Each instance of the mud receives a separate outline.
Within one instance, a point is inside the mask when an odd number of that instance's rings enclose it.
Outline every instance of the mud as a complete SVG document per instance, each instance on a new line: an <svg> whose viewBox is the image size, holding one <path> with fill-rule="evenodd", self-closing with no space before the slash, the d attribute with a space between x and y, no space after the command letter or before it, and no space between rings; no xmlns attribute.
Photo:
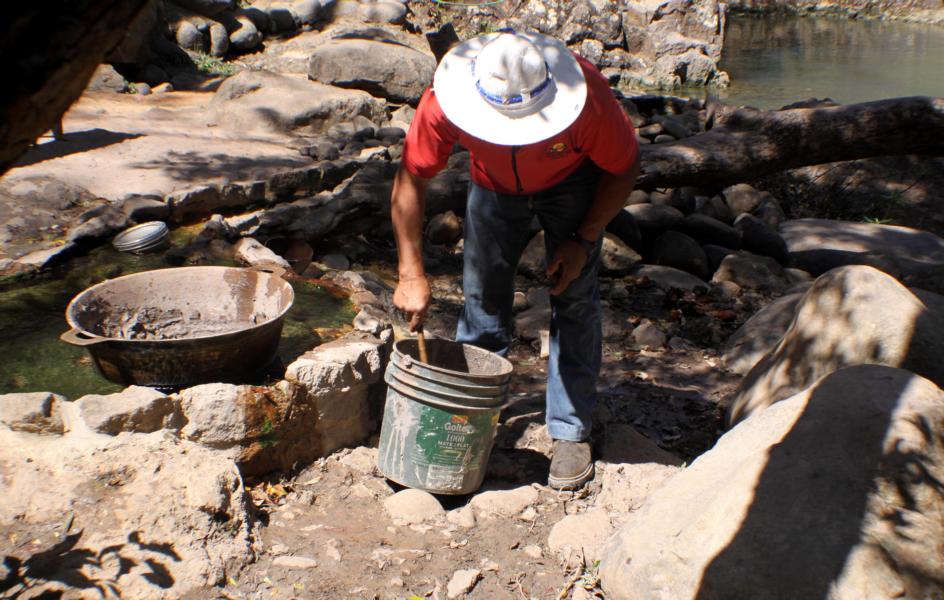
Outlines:
<svg viewBox="0 0 944 600"><path fill-rule="evenodd" d="M114 314L100 323L99 330L95 332L104 337L127 340L162 340L198 338L237 332L269 321L271 318L263 313L254 313L248 321L237 321L205 315L196 310L186 313L178 309L162 309L158 307L149 307L133 308L117 308Z"/></svg>

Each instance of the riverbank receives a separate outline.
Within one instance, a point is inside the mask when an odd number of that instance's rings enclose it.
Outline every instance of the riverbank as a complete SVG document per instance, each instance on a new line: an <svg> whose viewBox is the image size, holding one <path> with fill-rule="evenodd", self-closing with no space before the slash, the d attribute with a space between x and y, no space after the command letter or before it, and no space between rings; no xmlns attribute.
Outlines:
<svg viewBox="0 0 944 600"><path fill-rule="evenodd" d="M856 18L903 21L939 25L944 25L944 8L938 0L754 0L734 0L728 3L728 10L732 14L782 13L800 15L830 15L848 18Z"/></svg>

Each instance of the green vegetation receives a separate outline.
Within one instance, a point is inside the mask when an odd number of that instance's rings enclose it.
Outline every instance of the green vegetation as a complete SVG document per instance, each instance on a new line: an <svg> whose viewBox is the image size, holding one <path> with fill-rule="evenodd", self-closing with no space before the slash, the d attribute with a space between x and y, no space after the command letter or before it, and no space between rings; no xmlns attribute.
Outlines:
<svg viewBox="0 0 944 600"><path fill-rule="evenodd" d="M211 56L201 52L190 52L192 61L200 73L209 76L219 76L228 77L234 75L237 70L235 66L222 60L221 58Z"/></svg>

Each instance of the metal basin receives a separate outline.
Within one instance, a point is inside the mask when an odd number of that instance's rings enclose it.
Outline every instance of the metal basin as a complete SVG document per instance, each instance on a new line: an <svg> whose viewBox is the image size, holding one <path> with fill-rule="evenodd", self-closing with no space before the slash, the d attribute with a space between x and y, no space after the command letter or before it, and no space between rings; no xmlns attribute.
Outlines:
<svg viewBox="0 0 944 600"><path fill-rule="evenodd" d="M126 385L142 385L156 387L182 387L204 383L238 380L251 376L269 364L275 357L285 315L295 299L292 287L277 274L242 268L198 266L148 271L108 280L85 290L74 298L67 307L66 318L72 329L62 334L61 339L72 344L86 347L98 370L108 379Z"/></svg>

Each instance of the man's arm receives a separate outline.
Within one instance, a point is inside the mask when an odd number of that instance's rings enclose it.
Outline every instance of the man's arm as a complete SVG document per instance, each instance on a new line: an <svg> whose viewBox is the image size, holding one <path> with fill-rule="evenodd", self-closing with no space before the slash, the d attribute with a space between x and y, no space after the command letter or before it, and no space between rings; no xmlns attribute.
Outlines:
<svg viewBox="0 0 944 600"><path fill-rule="evenodd" d="M602 234L606 226L619 212L624 206L626 199L632 191L640 171L640 162L638 154L630 167L621 173L604 172L599 182L594 199L588 212L575 233L585 240L595 242ZM560 243L547 268L548 278L557 278L556 283L550 291L551 295L557 295L565 291L571 282L578 277L587 259L587 253L581 245L573 240L566 240Z"/></svg>
<svg viewBox="0 0 944 600"><path fill-rule="evenodd" d="M431 294L423 263L422 251L423 226L425 210L425 197L428 180L419 177L401 167L395 176L391 200L391 217L398 250L398 268L399 280L393 298L395 306L406 313L410 319L410 330L414 331L423 324L431 299Z"/></svg>

